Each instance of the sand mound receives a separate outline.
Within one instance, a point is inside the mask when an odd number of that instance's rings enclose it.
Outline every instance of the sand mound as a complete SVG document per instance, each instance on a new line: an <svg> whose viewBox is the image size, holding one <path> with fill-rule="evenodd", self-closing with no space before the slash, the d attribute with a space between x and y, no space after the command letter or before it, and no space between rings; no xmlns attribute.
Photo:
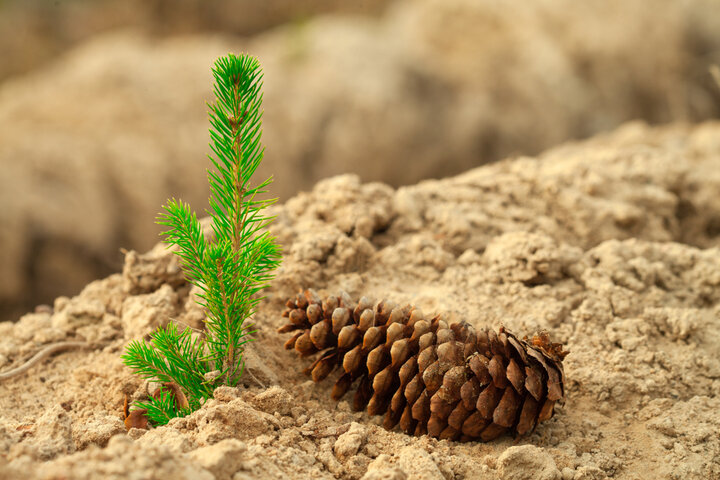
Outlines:
<svg viewBox="0 0 720 480"><path fill-rule="evenodd" d="M93 348L63 353L0 386L0 467L8 478L168 478L221 479L278 478L418 479L645 479L719 479L720 417L720 256L717 223L720 212L720 124L652 129L633 123L606 137L558 148L536 158L523 158L471 170L459 176L396 189L377 183L362 184L355 175L330 178L274 209L278 218L273 228L286 250L284 263L256 318L259 331L245 358L252 376L241 389L221 388L201 410L158 429L125 433L121 420L123 394L139 399L146 387L122 365L119 356L127 342L172 319L197 327L202 317L171 256L159 246L145 254L129 253L123 272L89 284L77 298L57 298L52 310L27 314L17 323L0 323L0 368L6 370L29 356L43 344L70 339L85 339ZM307 363L281 348L286 336L276 334L284 299L306 286L330 293L342 288L354 296L385 297L478 325L501 325L525 334L544 328L567 345L568 403L528 438L461 444L382 430L380 421L329 399L330 380L315 386L299 372Z"/></svg>
<svg viewBox="0 0 720 480"><path fill-rule="evenodd" d="M328 176L356 171L363 181L382 181L395 186L457 174L475 166L518 153L533 154L571 138L582 138L635 118L656 122L705 119L720 114L720 92L708 74L707 65L720 62L720 9L710 0L660 0L654 9L622 0L552 0L517 5L477 0L422 0L396 3L380 18L333 15L313 18L247 38L196 36L155 39L127 32L95 38L54 63L0 85L0 225L0 314L10 319L9 310L22 305L21 312L61 294L72 294L90 281L120 268L119 247L147 250L158 238L152 220L167 197L180 196L201 210L208 195L204 174L208 138L205 101L211 97L211 60L230 51L248 51L260 57L266 73L264 141L268 149L262 173L275 175L273 190L284 200ZM331 4L328 0L307 0L301 4ZM223 16L248 20L251 14Z"/></svg>

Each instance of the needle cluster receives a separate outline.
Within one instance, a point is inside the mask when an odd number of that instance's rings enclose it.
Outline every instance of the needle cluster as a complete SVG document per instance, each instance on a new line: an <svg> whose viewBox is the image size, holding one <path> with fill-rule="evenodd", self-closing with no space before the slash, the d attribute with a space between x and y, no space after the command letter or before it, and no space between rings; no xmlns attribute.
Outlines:
<svg viewBox="0 0 720 480"><path fill-rule="evenodd" d="M262 298L258 294L267 284L281 260L280 248L265 228L273 219L263 214L264 209L276 199L260 199L272 177L253 186L250 180L262 160L264 149L260 142L261 136L262 73L258 60L248 55L230 55L217 60L213 69L215 102L209 105L212 169L207 170L210 187L209 211L214 235L212 242L206 239L201 225L187 203L174 199L168 201L158 219L158 223L168 228L163 234L165 242L174 247L189 281L201 289L199 303L206 309L205 330L199 333L187 328L180 330L173 323L153 333L150 344L139 340L130 343L123 357L124 363L144 378L177 384L187 398L182 403L162 389L147 402L135 406L147 409L147 415L155 424L164 424L171 418L184 415L198 408L220 384L235 386L243 372L243 349L253 331L249 320Z"/></svg>

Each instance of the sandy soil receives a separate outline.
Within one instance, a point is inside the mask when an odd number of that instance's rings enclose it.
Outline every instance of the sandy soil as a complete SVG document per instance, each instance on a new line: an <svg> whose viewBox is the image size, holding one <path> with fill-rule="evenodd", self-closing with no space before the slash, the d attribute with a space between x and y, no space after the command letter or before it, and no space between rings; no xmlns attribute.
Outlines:
<svg viewBox="0 0 720 480"><path fill-rule="evenodd" d="M44 344L73 339L87 340L93 347L57 354L21 376L0 383L0 470L2 478L159 478L220 479L279 478L414 479L720 479L720 360L720 197L720 123L654 129L632 123L609 135L557 148L536 158L519 158L472 170L456 177L394 189L379 183L362 184L355 176L333 177L277 207L274 228L287 254L256 320L260 332L245 356L250 372L242 389L223 388L200 410L163 428L126 433L122 421L122 397L142 398L147 387L123 366L119 356L129 341L170 320L199 327L202 315L173 258L160 246L145 254L128 253L123 272L89 284L77 298L57 298L53 307L28 314L16 323L0 323L0 369L5 371L27 359ZM572 352L565 361L568 402L527 438L504 437L491 443L457 443L384 431L379 420L329 400L330 379L316 386L299 372L308 363L281 348L287 336L276 333L284 300L304 287L411 303L452 320L462 318L478 326L503 324L522 335L546 328Z"/></svg>

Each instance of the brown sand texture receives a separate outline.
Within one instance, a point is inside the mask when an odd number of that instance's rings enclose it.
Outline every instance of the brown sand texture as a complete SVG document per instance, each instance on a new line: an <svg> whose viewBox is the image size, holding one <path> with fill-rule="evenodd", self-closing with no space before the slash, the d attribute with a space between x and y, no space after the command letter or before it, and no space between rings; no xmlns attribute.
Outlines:
<svg viewBox="0 0 720 480"><path fill-rule="evenodd" d="M123 272L88 284L77 297L56 299L53 306L28 313L15 323L0 323L0 372L16 367L44 346L60 341L85 341L91 348L63 351L0 385L0 477L4 479L244 479L265 478L563 480L636 479L720 479L720 123L654 128L632 122L607 135L557 147L535 158L520 157L473 169L454 177L394 189L381 183L363 183L354 175L331 177L272 209L277 219L271 228L285 249L284 261L254 320L259 331L246 353L247 374L240 388L221 387L199 411L159 428L126 432L122 420L123 398L141 399L149 387L122 364L120 357L127 343L170 321L200 328L203 315L173 256L160 244L147 253L128 252ZM411 304L452 321L463 319L476 326L504 326L522 335L545 329L571 352L565 361L567 402L529 436L516 439L508 436L489 443L459 443L383 430L380 418L352 411L346 398L336 403L328 397L334 376L316 385L300 372L310 362L282 349L287 336L276 333L285 299L310 286L325 295L339 292Z"/></svg>

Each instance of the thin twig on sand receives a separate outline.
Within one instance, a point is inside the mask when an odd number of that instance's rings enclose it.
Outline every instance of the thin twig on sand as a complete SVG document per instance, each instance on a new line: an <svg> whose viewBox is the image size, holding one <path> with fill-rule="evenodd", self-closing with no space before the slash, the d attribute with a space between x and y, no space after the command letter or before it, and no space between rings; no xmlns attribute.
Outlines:
<svg viewBox="0 0 720 480"><path fill-rule="evenodd" d="M42 360L55 353L58 352L74 348L82 348L90 346L85 342L61 342L49 345L35 354L35 355L22 365L9 371L0 373L0 381L10 379L23 373Z"/></svg>

